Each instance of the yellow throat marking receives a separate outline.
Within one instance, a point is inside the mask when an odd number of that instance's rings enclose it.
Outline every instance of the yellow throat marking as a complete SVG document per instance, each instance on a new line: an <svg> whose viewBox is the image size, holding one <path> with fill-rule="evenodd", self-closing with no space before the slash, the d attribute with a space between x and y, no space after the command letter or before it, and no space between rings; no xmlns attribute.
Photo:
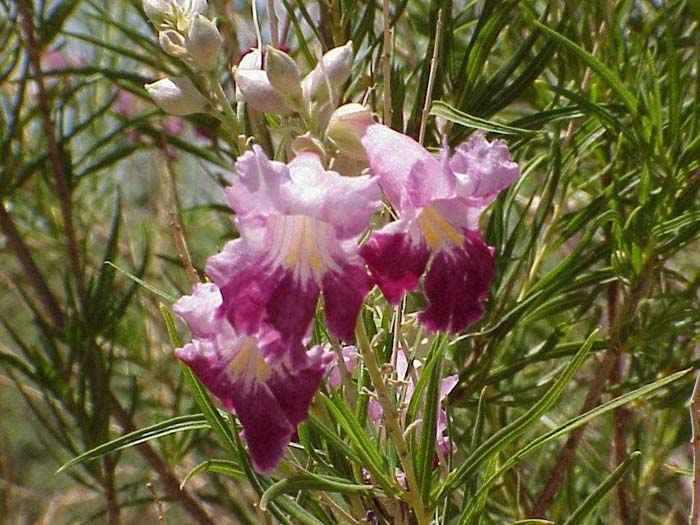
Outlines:
<svg viewBox="0 0 700 525"><path fill-rule="evenodd" d="M235 356L229 364L229 369L235 377L245 377L247 378L254 377L256 381L264 381L270 376L270 369L258 347L255 339L251 337L245 337Z"/></svg>
<svg viewBox="0 0 700 525"><path fill-rule="evenodd" d="M323 224L315 224L314 219L304 216L295 216L288 219L292 221L293 239L289 250L284 259L284 265L289 268L294 268L301 264L307 263L314 273L319 276L325 272L326 266L320 252L319 241L319 237L323 237Z"/></svg>
<svg viewBox="0 0 700 525"><path fill-rule="evenodd" d="M430 204L423 209L418 218L418 222L422 232L430 248L434 250L440 249L445 245L461 246L464 242L464 238L462 234L445 220Z"/></svg>

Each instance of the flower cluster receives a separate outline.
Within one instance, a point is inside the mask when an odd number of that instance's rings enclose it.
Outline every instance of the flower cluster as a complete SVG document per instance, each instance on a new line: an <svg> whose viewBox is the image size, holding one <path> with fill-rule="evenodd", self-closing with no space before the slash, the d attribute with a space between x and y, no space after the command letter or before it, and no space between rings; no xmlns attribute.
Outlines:
<svg viewBox="0 0 700 525"><path fill-rule="evenodd" d="M282 457L298 423L306 418L308 407L330 360L330 355L317 347L306 353L302 345L284 346L277 333L273 330L263 328L253 336L237 333L225 317L222 293L213 283L196 285L192 295L180 298L172 309L186 321L194 338L191 342L176 350L177 357L187 364L214 395L218 397L227 409L236 413L242 425L254 467L262 473L273 469Z"/></svg>
<svg viewBox="0 0 700 525"><path fill-rule="evenodd" d="M264 112L285 115L295 112L303 115L323 130L338 102L341 88L351 75L353 56L352 41L343 46L332 49L323 55L314 69L302 79L300 72L293 60L284 52L267 45L265 55L258 49L253 49L243 57L235 71L235 78L240 101L246 102L255 109Z"/></svg>
<svg viewBox="0 0 700 525"><path fill-rule="evenodd" d="M397 214L399 219L376 231L360 252L387 300L396 304L405 292L417 289L424 273L423 291L429 305L419 316L428 330L458 332L481 317L493 272L493 250L485 244L478 229L478 222L481 212L499 193L519 177L518 166L511 159L506 144L500 141L488 142L482 133L474 134L468 141L460 145L450 158L448 145L443 146L438 160L412 138L373 121L368 110L356 103L339 108L331 119L329 134L349 150L365 152L371 173L379 178L381 188Z"/></svg>
<svg viewBox="0 0 700 525"><path fill-rule="evenodd" d="M490 142L478 132L451 154L445 143L438 159L410 137L375 122L367 109L359 104L338 105L352 69L353 49L350 42L323 55L313 70L303 77L291 56L275 48L252 49L234 70L237 103L245 102L250 110L287 116L291 131L301 124L304 132L286 144L288 163L274 160L257 144L241 154L235 164L236 177L226 192L239 236L207 261L206 270L210 283L199 285L176 303L173 310L187 321L194 339L176 352L219 400L239 417L255 469L267 473L279 462L300 421L305 420L313 397L333 356L321 346L306 351L314 319L322 319L331 337L351 344L362 303L375 283L389 302L396 305L407 292L422 292L427 306L417 317L429 331L460 332L482 316L493 273L494 253L479 234L479 215L498 193L518 179L519 172L503 141ZM214 69L221 42L214 23L205 18L206 3L202 0L145 0L146 12L159 31L162 48L205 73ZM146 86L162 109L175 115L201 111L209 102L189 80L177 78ZM398 218L373 232L365 243L360 242L383 205L384 197ZM444 454L451 444L445 432L446 416L442 411L436 438ZM399 379L407 384L408 397L413 387L406 359L398 356ZM454 378L445 379L443 395L454 385ZM239 149L246 149L245 136L240 136ZM371 412L380 419L382 413L374 405ZM244 129L235 121L230 129Z"/></svg>
<svg viewBox="0 0 700 525"><path fill-rule="evenodd" d="M221 36L214 22L206 17L207 7L207 0L144 0L144 11L159 32L159 42L162 48L167 54L181 59L203 72L210 72L215 70L222 45ZM168 113L175 115L186 115L194 113L206 112L209 108L210 102L187 77L162 78L145 87L159 107Z"/></svg>

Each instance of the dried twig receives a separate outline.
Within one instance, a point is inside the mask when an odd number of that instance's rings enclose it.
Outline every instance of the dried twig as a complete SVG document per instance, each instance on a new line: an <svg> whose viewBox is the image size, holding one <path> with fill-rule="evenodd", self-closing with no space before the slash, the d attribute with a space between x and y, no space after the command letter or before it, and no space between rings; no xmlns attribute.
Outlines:
<svg viewBox="0 0 700 525"><path fill-rule="evenodd" d="M134 447L157 474L163 484L165 490L173 501L181 505L199 525L214 525L214 522L202 507L186 489L180 487L180 484L173 473L169 469L162 459L149 443L142 443ZM125 432L132 432L136 430L131 420L130 416L117 400L113 396L112 401L112 412Z"/></svg>
<svg viewBox="0 0 700 525"><path fill-rule="evenodd" d="M442 16L443 12L441 8L437 15L437 20L436 33L431 60L429 75L424 104L422 111L419 133L419 143L423 145L427 124L427 117L432 101L432 96L438 64L438 60L440 49L440 44L442 37Z"/></svg>
<svg viewBox="0 0 700 525"><path fill-rule="evenodd" d="M13 252L30 284L36 293L38 298L49 317L51 323L56 330L62 330L63 324L63 314L59 304L50 289L33 258L31 252L22 238L4 204L0 202L0 229L6 237L7 243L7 247Z"/></svg>
<svg viewBox="0 0 700 525"><path fill-rule="evenodd" d="M158 521L159 525L166 525L166 524L162 502L159 497L152 483L149 482L145 484L147 488L151 494L158 511Z"/></svg>
<svg viewBox="0 0 700 525"><path fill-rule="evenodd" d="M194 286L201 282L199 275L194 267L186 240L181 220L182 214L182 208L177 188L175 172L170 160L164 152L165 162L165 169L168 180L168 185L172 207L171 211L169 212L170 224L178 256L188 276L191 285ZM165 145L163 144L162 148L165 153Z"/></svg>
<svg viewBox="0 0 700 525"><path fill-rule="evenodd" d="M68 172L62 158L56 138L55 126L51 116L51 112L43 79L40 60L40 50L36 40L34 23L32 11L32 4L29 0L17 2L24 34L26 49L37 89L37 103L47 141L48 151L56 189L58 195L66 238L69 263L72 271L80 299L84 302L86 298L78 245L74 228L71 199L71 190L68 178Z"/></svg>
<svg viewBox="0 0 700 525"><path fill-rule="evenodd" d="M383 91L384 101L383 123L388 126L391 126L393 119L393 112L391 100L391 59L392 31L390 25L390 15L389 6L390 0L383 0L382 4L383 24L383 51L382 55L383 75Z"/></svg>
<svg viewBox="0 0 700 525"><path fill-rule="evenodd" d="M542 517L553 501L564 478L566 472L574 459L576 450L583 436L585 424L572 432L556 460L555 464L546 483L529 515L534 518ZM592 382L580 413L582 414L591 410L597 405L601 397L603 389L609 377L616 360L615 352L609 349L600 365Z"/></svg>
<svg viewBox="0 0 700 525"><path fill-rule="evenodd" d="M692 493L691 511L689 518L689 525L700 525L700 371L697 375L691 397L689 410L691 421L692 437L690 442L692 446L693 462Z"/></svg>

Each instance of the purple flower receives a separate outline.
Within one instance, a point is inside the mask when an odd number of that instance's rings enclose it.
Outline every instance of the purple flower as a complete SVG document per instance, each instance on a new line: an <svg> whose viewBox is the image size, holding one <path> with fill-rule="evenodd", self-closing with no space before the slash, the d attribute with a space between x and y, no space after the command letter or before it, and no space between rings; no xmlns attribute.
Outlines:
<svg viewBox="0 0 700 525"><path fill-rule="evenodd" d="M446 144L438 160L412 138L372 121L369 113L360 106L354 104L339 108L331 119L330 134L340 146L356 153L358 140L368 161L371 173L379 177L379 184L398 215L398 219L376 232L360 251L382 292L391 303L397 303L405 292L416 290L424 273L423 292L430 304L420 315L421 322L431 331L443 330L457 333L481 317L493 274L493 249L485 244L479 232L478 220L483 209L505 188L519 178L518 165L511 160L506 144L501 141L488 142L480 132L458 147L451 159Z"/></svg>
<svg viewBox="0 0 700 525"><path fill-rule="evenodd" d="M353 373L357 364L358 353L356 347L351 345L343 347L341 351L343 361L346 369L349 374ZM336 356L336 358L329 368L327 381L329 386L333 388L337 388L341 385L342 381L340 365L338 364L339 356Z"/></svg>
<svg viewBox="0 0 700 525"><path fill-rule="evenodd" d="M415 359L410 370L408 360L404 349L398 348L391 359L395 364L397 380L405 384L401 391L401 398L398 405L400 414L405 418L408 405L411 401L421 372L422 363ZM439 408L436 430L437 460L444 461L452 450L453 444L450 437L446 435L448 424L448 416L446 410ZM439 403L443 402L459 381L458 375L451 375L442 379L439 388ZM368 414L372 422L376 425L380 423L383 416L383 410L380 404L374 399L370 399L368 406ZM416 423L416 435L420 435L420 431L422 424L422 414L419 410Z"/></svg>
<svg viewBox="0 0 700 525"><path fill-rule="evenodd" d="M210 258L207 265L207 273L221 289L227 318L238 333L255 334L263 324L269 326L281 334L285 340L302 341L309 329L320 294L323 294L326 323L332 334L346 341L352 341L357 316L362 303L371 286L371 281L364 264L357 252L358 236L365 231L372 215L381 205L381 195L376 180L367 176L346 178L335 172L325 170L317 154L303 151L287 165L269 160L260 147L241 155L236 164L237 177L227 192L229 204L236 213L236 224L241 238L227 243L222 252Z"/></svg>
<svg viewBox="0 0 700 525"><path fill-rule="evenodd" d="M207 388L221 401L225 408L238 416L254 467L258 472L267 473L275 467L283 456L288 444L295 434L297 424L307 418L309 405L333 355L317 346L307 353L301 345L291 347L286 343L283 349L279 334L264 326L257 335L238 335L227 320L220 291L213 283L195 285L192 295L181 297L172 309L187 322L193 337L191 342L176 350L177 357L189 366Z"/></svg>

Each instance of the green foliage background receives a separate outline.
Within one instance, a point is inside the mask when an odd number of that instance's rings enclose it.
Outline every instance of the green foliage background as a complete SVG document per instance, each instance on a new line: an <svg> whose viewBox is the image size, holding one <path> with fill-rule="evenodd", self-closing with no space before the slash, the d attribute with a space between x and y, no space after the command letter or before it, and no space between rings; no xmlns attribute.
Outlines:
<svg viewBox="0 0 700 525"><path fill-rule="evenodd" d="M401 0L391 2L393 37L391 81L394 128L418 136L434 47L439 42L426 144L437 148L442 133L454 147L476 128L507 140L524 177L485 213L486 240L497 248L497 272L485 318L456 340L432 339L426 367L425 396L433 395L439 372L460 374L460 382L449 398L450 433L458 447L447 472L431 468L432 449L419 439L414 451L425 504L434 509L436 524L545 523L529 520L567 440L586 424L544 517L557 523L687 523L690 506L690 420L686 411L694 374L677 372L697 367L700 206L700 5L694 0L671 1ZM214 118L188 116L182 134L170 134L167 118L150 103L142 84L169 74L194 72L161 52L138 1L59 0L34 2L0 1L0 373L0 523L157 523L160 504L168 523L198 523L196 506L218 523L357 523L369 508L382 524L405 510L388 509L392 482L363 488L362 466L391 479L396 451L379 449L377 434L362 415L363 380L357 386L361 404L349 411L340 392L320 393L310 421L301 426L294 461L281 469L286 481L252 476L234 430L176 361L159 305L190 289L172 237L171 219L179 218L199 273L208 255L236 233L219 189L230 177L235 156ZM380 116L383 106L381 3L371 0L280 1L278 8L288 45L300 65L311 67L320 52L353 39L358 56L344 100L366 100ZM225 41L225 59L232 63L256 41L248 2L210 1ZM375 349L382 364L392 344L392 313L374 293L363 316L371 336L384 328ZM247 131L269 149L283 133L278 119L247 118ZM115 441L91 455L100 458L54 473L66 461L135 430L131 440ZM54 68L46 59L51 50L63 52L68 60ZM120 92L133 93L128 112L118 107ZM233 102L230 71L222 67L221 79ZM38 80L32 67L33 53L45 62ZM176 487L196 465L198 469L180 494ZM599 396L605 405L582 419L575 416L596 406ZM268 512L258 510L262 492ZM136 277L164 295L143 288Z"/></svg>

